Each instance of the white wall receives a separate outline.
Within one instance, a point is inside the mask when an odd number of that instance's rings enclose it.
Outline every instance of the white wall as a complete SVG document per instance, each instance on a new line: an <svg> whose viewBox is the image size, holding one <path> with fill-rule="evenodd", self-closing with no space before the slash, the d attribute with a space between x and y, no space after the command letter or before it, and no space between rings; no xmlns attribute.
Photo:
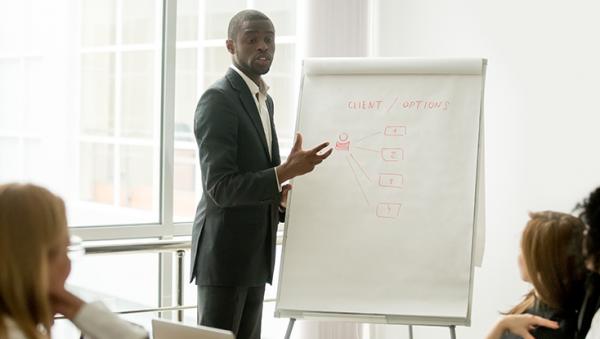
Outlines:
<svg viewBox="0 0 600 339"><path fill-rule="evenodd" d="M527 219L527 211L549 209L570 212L574 205L594 187L600 184L600 84L600 47L597 42L600 25L597 15L600 11L600 3L594 1L514 0L492 1L486 0L420 1L374 0L373 26L374 30L373 52L375 56L411 56L434 57L459 56L486 57L488 61L485 101L487 219L486 250L482 267L476 270L472 312L472 327L457 329L457 337L463 339L482 338L498 316L498 311L503 311L518 301L528 288L519 278L516 262L520 233ZM447 331L416 329L414 338L447 338ZM407 332L405 328L388 327L377 327L377 338L392 337Z"/></svg>

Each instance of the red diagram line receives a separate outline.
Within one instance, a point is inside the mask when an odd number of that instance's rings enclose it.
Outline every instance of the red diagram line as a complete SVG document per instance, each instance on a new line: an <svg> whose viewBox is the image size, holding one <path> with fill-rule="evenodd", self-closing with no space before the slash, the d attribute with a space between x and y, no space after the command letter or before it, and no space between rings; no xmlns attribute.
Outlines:
<svg viewBox="0 0 600 339"><path fill-rule="evenodd" d="M363 168L354 156L350 153L350 155L355 162L359 167L363 173L370 182L372 182L370 177L368 175L364 168Z"/></svg>
<svg viewBox="0 0 600 339"><path fill-rule="evenodd" d="M377 132L362 138L355 141L355 143L358 143L366 139L377 135L383 133L381 132Z"/></svg>
<svg viewBox="0 0 600 339"><path fill-rule="evenodd" d="M378 153L380 152L377 150L367 148L358 146L355 146L353 147L359 149L373 152Z"/></svg>
<svg viewBox="0 0 600 339"><path fill-rule="evenodd" d="M397 101L398 99L398 97L396 97L393 102L387 110L386 113L390 113L389 112Z"/></svg>
<svg viewBox="0 0 600 339"><path fill-rule="evenodd" d="M347 156L346 159L352 171L357 182L366 201L368 206L370 206L369 200L368 199L361 185L357 175L352 166L350 161Z"/></svg>

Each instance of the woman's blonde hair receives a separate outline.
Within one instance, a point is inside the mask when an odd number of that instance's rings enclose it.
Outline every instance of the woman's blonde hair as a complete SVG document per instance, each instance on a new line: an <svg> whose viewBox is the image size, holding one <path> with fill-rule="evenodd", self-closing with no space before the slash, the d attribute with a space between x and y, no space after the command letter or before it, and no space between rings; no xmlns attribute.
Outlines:
<svg viewBox="0 0 600 339"><path fill-rule="evenodd" d="M565 311L573 311L580 305L582 294L584 290L585 268L582 253L582 246L584 226L581 220L568 214L549 211L529 213L530 219L523 232L521 242L521 249L523 258L529 277L534 288L521 303L514 307L509 313L514 314L520 314L532 306L535 300L535 294L544 303L553 309Z"/></svg>
<svg viewBox="0 0 600 339"><path fill-rule="evenodd" d="M59 249L61 238L67 230L64 201L44 188L34 185L6 184L0 186L0 338L5 339L7 334L5 319L10 318L16 323L28 339L49 338L53 315L49 302L48 261L49 255Z"/></svg>

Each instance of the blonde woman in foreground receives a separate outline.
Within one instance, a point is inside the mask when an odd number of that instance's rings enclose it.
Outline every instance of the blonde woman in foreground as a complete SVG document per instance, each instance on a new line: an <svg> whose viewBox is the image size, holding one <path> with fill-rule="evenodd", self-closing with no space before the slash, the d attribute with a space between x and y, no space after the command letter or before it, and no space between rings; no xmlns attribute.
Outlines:
<svg viewBox="0 0 600 339"><path fill-rule="evenodd" d="M60 313L73 322L87 338L100 339L140 339L149 337L145 330L120 319L109 311L100 303L86 303L66 290L64 284L72 268L67 253L69 241L64 201L44 188L33 185L7 184L0 186L0 339L50 339L54 315Z"/></svg>
<svg viewBox="0 0 600 339"><path fill-rule="evenodd" d="M530 213L530 219L523 232L521 242L521 252L519 256L519 267L522 279L532 284L533 288L519 304L515 306L497 322L486 339L511 339L515 338L534 339L572 339L577 337L577 323L578 311L583 298L586 273L583 258L581 252L583 239L584 225L579 219L564 213L545 211L546 212Z"/></svg>

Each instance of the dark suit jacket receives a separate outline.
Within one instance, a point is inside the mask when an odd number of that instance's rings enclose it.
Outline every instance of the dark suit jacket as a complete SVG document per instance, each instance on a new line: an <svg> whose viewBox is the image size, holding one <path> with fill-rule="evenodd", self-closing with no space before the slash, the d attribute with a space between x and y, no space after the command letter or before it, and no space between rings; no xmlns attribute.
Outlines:
<svg viewBox="0 0 600 339"><path fill-rule="evenodd" d="M273 100L268 96L267 103L271 122L272 144L272 160L269 156L265 135L253 96L241 76L230 68L224 77L211 86L202 96L195 111L194 130L198 146L202 177L203 193L196 212L192 235L191 262L191 279L196 279L196 284L207 286L258 286L272 282L275 258L275 246L277 226L281 217L278 208L281 197L277 184L274 167L280 164L279 148L273 121Z"/></svg>

